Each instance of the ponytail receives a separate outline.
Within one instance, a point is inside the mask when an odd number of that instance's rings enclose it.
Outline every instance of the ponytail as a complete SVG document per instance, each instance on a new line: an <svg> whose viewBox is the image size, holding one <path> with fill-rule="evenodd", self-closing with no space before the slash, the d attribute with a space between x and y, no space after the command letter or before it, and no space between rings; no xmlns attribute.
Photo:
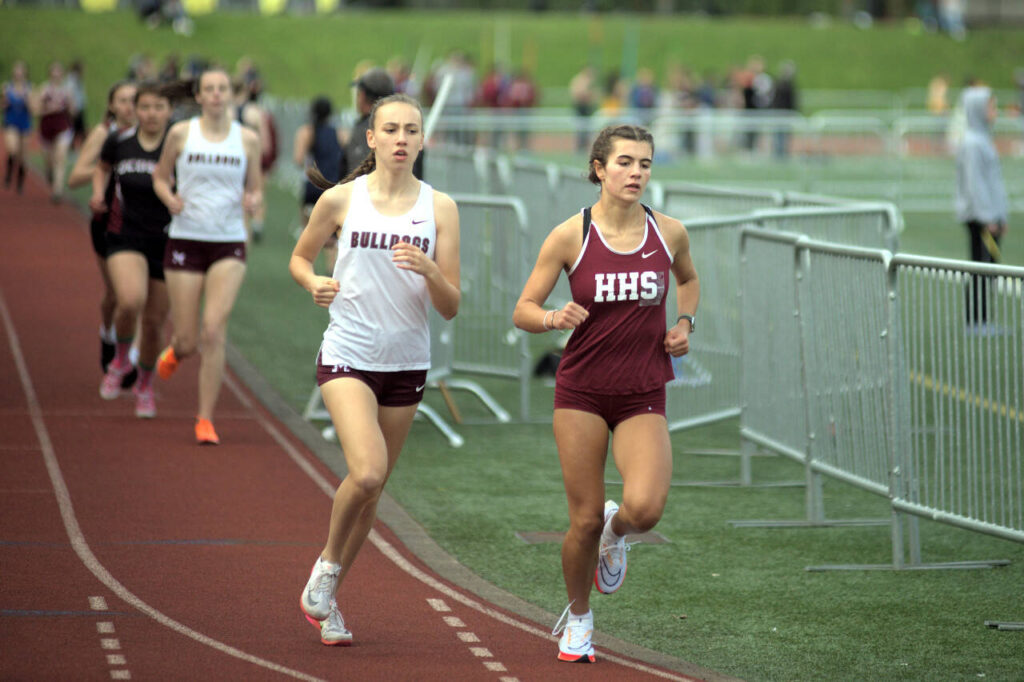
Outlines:
<svg viewBox="0 0 1024 682"><path fill-rule="evenodd" d="M375 151L371 150L357 168L350 172L341 182L342 183L349 182L362 175L368 174L374 171L376 167L376 162Z"/></svg>

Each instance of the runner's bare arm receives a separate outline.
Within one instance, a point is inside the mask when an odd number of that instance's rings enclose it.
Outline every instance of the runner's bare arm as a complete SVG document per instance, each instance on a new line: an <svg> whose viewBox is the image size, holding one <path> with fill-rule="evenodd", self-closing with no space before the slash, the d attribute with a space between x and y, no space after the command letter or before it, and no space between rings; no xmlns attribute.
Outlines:
<svg viewBox="0 0 1024 682"><path fill-rule="evenodd" d="M189 121L183 121L173 125L168 132L160 158L156 167L153 172L153 185L154 191L160 200L165 204L172 215L180 214L184 207L184 200L172 189L174 168L178 157L181 152L188 129Z"/></svg>
<svg viewBox="0 0 1024 682"><path fill-rule="evenodd" d="M295 281L312 295L314 302L319 306L328 308L341 287L336 279L315 275L314 263L324 245L344 222L346 215L352 187L350 183L343 185L337 185L325 191L315 204L307 224L294 247L289 264L289 271Z"/></svg>
<svg viewBox="0 0 1024 682"><path fill-rule="evenodd" d="M540 333L554 329L575 329L589 314L583 307L572 301L557 311L545 310L543 306L560 276L577 258L582 247L582 216L575 215L552 230L542 245L535 266L528 279L513 312L513 321L516 327L532 333Z"/></svg>

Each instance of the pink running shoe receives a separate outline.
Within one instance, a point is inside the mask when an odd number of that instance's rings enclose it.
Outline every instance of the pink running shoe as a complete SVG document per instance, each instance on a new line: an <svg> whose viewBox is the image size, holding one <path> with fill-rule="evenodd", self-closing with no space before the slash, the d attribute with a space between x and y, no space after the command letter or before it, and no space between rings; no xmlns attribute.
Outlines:
<svg viewBox="0 0 1024 682"><path fill-rule="evenodd" d="M123 379L133 368L131 364L127 362L122 364L115 359L109 363L99 389L100 397L106 400L112 400L117 398L120 394Z"/></svg>
<svg viewBox="0 0 1024 682"><path fill-rule="evenodd" d="M136 397L135 414L137 418L154 418L156 415L156 409L154 393L151 386L141 389L137 385L131 390Z"/></svg>

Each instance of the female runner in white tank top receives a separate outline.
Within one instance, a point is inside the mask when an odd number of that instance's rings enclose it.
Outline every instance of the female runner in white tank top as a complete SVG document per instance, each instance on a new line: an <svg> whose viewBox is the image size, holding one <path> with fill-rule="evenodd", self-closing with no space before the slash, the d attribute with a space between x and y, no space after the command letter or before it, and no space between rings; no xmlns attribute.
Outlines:
<svg viewBox="0 0 1024 682"><path fill-rule="evenodd" d="M361 166L319 198L291 256L290 271L297 283L310 292L316 305L330 309L330 320L318 358L318 376L323 398L341 442L348 472L335 494L326 545L316 561L299 603L305 616L319 631L323 644L346 645L353 641L334 600L338 585L350 568L375 519L377 501L401 451L423 392L430 363L428 309L431 304L446 320L455 317L459 303L459 224L457 208L451 198L416 179L411 170L423 144L422 113L417 102L403 94L381 98L370 113L367 137L370 154ZM322 247L340 226L338 256L332 277L316 276L313 265Z"/></svg>
<svg viewBox="0 0 1024 682"><path fill-rule="evenodd" d="M262 203L262 181L260 169L260 142L257 134L233 120L231 84L227 73L220 69L208 69L199 76L195 97L201 108L201 115L171 126L153 180L154 190L172 214L164 265L174 330L171 342L160 355L157 366L159 377L169 379L182 360L200 350L198 410L195 425L195 437L199 444L219 444L212 422L214 409L223 379L227 323L246 271L246 232L244 213L253 213Z"/></svg>

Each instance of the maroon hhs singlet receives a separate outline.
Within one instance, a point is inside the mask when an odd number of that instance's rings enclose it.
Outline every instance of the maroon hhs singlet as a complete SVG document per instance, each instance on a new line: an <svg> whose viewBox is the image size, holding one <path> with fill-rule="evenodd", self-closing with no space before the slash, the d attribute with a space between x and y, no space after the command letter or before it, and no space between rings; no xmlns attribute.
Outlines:
<svg viewBox="0 0 1024 682"><path fill-rule="evenodd" d="M589 312L589 316L572 334L558 367L556 381L561 385L574 390L610 394L642 393L657 389L674 378L670 358L664 347L666 328L665 300L672 258L652 215L647 212L644 236L639 246L630 252L619 252L610 248L601 235L599 226L592 223L583 243L580 255L568 275L573 300Z"/></svg>

